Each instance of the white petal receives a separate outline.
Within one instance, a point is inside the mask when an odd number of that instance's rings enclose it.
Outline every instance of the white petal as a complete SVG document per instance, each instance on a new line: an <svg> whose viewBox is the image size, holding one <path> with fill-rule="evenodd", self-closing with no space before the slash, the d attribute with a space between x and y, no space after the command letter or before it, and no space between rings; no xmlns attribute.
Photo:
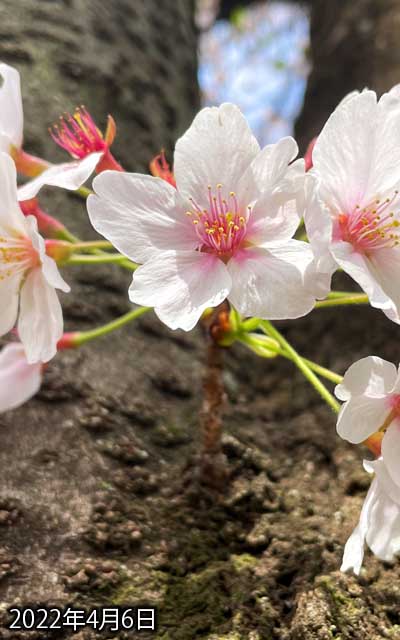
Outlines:
<svg viewBox="0 0 400 640"><path fill-rule="evenodd" d="M400 280L400 248L396 246L393 248L382 249L371 253L368 259L368 265L371 273L374 278L388 298L390 302L388 309L384 308L383 310L390 319L398 323L400 322L400 290L398 283Z"/></svg>
<svg viewBox="0 0 400 640"><path fill-rule="evenodd" d="M344 572L352 568L354 572L357 576L360 572L364 555L364 546L370 523L371 515L371 510L378 498L379 492L377 480L375 478L372 482L366 498L363 505L359 522L347 542L345 546L341 570Z"/></svg>
<svg viewBox="0 0 400 640"><path fill-rule="evenodd" d="M271 192L276 189L282 189L284 182L285 188L288 192L296 191L299 187L298 181L300 176L305 177L304 162L296 163L296 170L293 172L293 165L290 168L289 165L298 154L298 145L292 137L284 137L275 144L269 145L263 148L256 156L240 180L237 189L243 198L245 199L246 188L249 184L249 193L253 191L261 193L267 191ZM249 203L252 200L249 194L247 197Z"/></svg>
<svg viewBox="0 0 400 640"><path fill-rule="evenodd" d="M15 147L20 148L22 144L23 136L23 113L19 71L14 68L4 63L0 63L0 75L4 81L0 88L0 132L9 138Z"/></svg>
<svg viewBox="0 0 400 640"><path fill-rule="evenodd" d="M362 395L358 395L353 397L341 407L337 422L337 433L344 439L352 443L359 443L364 441L371 435L380 429L390 412L390 407L388 398L372 398Z"/></svg>
<svg viewBox="0 0 400 640"><path fill-rule="evenodd" d="M218 107L205 108L199 112L188 131L177 141L174 158L174 172L178 190L185 198L192 196L201 208L208 208L208 184L215 190L217 184L221 183L226 191L236 191L240 179L259 151L259 146L239 108L232 104L225 103Z"/></svg>
<svg viewBox="0 0 400 640"><path fill-rule="evenodd" d="M342 383L338 385L335 390L336 396L342 400L347 400L353 395L357 395L364 394L371 397L381 397L390 393L394 388L397 377L397 370L394 364L375 356L368 356L353 363L345 373Z"/></svg>
<svg viewBox="0 0 400 640"><path fill-rule="evenodd" d="M332 264L332 270L335 264L335 262L330 252L330 246L332 239L332 228L333 230L332 220L328 209L319 197L319 181L311 170L307 175L306 184L305 182L306 202L304 216L304 220L307 236L313 249L314 254L318 258L324 258L329 255Z"/></svg>
<svg viewBox="0 0 400 640"><path fill-rule="evenodd" d="M18 343L11 343L6 345L0 353L0 413L13 409L21 405L27 401L37 393L40 387L42 379L42 364L38 363L33 365L28 364L22 344Z"/></svg>
<svg viewBox="0 0 400 640"><path fill-rule="evenodd" d="M387 430L382 441L382 456L386 467L391 477L398 487L398 493L400 494L400 420L394 420Z"/></svg>
<svg viewBox="0 0 400 640"><path fill-rule="evenodd" d="M190 250L196 248L199 243L194 226L185 214L185 208L176 189L161 179L139 174L131 174L112 171L104 171L94 180L93 187L97 195L88 197L87 207L90 219L95 229L102 235L111 241L118 250L133 260L141 263L157 255L160 251L173 250Z"/></svg>
<svg viewBox="0 0 400 640"><path fill-rule="evenodd" d="M13 276L3 275L0 269L0 298L1 302L0 321L0 336L4 335L13 329L15 325L17 317L19 300L19 291L22 278L22 274L17 274Z"/></svg>
<svg viewBox="0 0 400 640"><path fill-rule="evenodd" d="M40 174L40 175L27 183L18 189L18 199L21 201L30 199L36 196L40 189L44 186L53 186L62 188L68 190L76 190L88 179L95 169L103 154L99 153L93 153L81 160L51 166Z"/></svg>
<svg viewBox="0 0 400 640"><path fill-rule="evenodd" d="M10 154L12 150L12 146L13 146L10 138L6 135L5 135L0 132L0 152L4 152L5 153Z"/></svg>
<svg viewBox="0 0 400 640"><path fill-rule="evenodd" d="M34 216L30 215L25 218L26 224L26 235L31 239L33 247L35 248L39 255L43 273L48 283L53 287L61 290L67 293L70 291L70 287L63 279L59 271L56 262L51 257L46 255L46 248L44 240L38 231L38 225L37 220Z"/></svg>
<svg viewBox="0 0 400 640"><path fill-rule="evenodd" d="M242 250L229 261L228 268L232 278L232 290L228 298L243 316L255 316L267 319L281 319L296 318L304 315L311 310L315 302L315 297L304 281L305 272L312 259L310 247L305 243L293 241L285 245L268 249L252 248Z"/></svg>
<svg viewBox="0 0 400 640"><path fill-rule="evenodd" d="M15 163L9 155L0 151L0 192L1 196L0 219L0 234L10 235L14 236L17 234L25 234L25 218L18 204L17 189L17 181Z"/></svg>
<svg viewBox="0 0 400 640"><path fill-rule="evenodd" d="M22 288L21 293L20 311L18 325L19 336L25 348L28 363L47 362L56 354L58 341L61 337L63 332L63 322L61 306L54 288L48 283L42 272L41 268L35 268L28 276Z"/></svg>
<svg viewBox="0 0 400 640"><path fill-rule="evenodd" d="M388 286L385 276L385 270L379 269L378 263L375 255L374 260L374 264L367 258L361 254L356 252L350 243L343 242L340 242L332 244L331 251L338 264L358 283L368 296L370 303L373 307L381 309L389 318L395 322L400 323L400 316L394 303L383 288L383 285ZM378 277L382 279L382 284L378 279Z"/></svg>
<svg viewBox="0 0 400 640"><path fill-rule="evenodd" d="M253 206L251 212L247 228L246 240L252 244L265 247L282 242L286 242L292 238L300 222L300 218L297 201L291 194L278 192L274 193L267 192L260 197Z"/></svg>
<svg viewBox="0 0 400 640"><path fill-rule="evenodd" d="M155 307L155 311L161 320L172 329L180 328L189 331L195 326L205 308L218 306L228 295L231 285L231 279L223 262L216 257L210 254L191 251L192 252L168 252L162 253L136 270L129 293L131 301L143 305Z"/></svg>
<svg viewBox="0 0 400 640"><path fill-rule="evenodd" d="M314 167L322 182L323 199L330 202L331 206L338 212L345 213L352 211L357 204L362 207L371 204L371 200L377 197L393 196L393 191L399 186L400 146L400 128L398 124L398 113L384 100L378 105L374 91L366 91L341 104L330 117L319 137L313 152Z"/></svg>
<svg viewBox="0 0 400 640"><path fill-rule="evenodd" d="M376 556L380 559L387 562L392 562L395 556L400 550L400 510L399 505L391 500L379 484L380 490L378 496L371 509L370 522L366 538L367 544Z"/></svg>

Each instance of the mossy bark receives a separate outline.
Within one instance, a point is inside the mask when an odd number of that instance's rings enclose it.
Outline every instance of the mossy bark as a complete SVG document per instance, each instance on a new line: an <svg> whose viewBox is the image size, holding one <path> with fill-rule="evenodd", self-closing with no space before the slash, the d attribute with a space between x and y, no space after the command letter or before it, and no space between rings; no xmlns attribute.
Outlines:
<svg viewBox="0 0 400 640"><path fill-rule="evenodd" d="M47 128L64 112L84 103L100 124L104 126L107 113L112 113L117 121L118 133L115 148L124 165L131 170L143 170L147 168L149 159L163 147L171 149L177 137L189 124L199 104L199 95L196 76L196 32L194 24L194 0L179 0L161 3L156 0L114 0L107 2L100 0L3 0L0 9L0 59L17 67L22 76L26 124L25 133L26 146L37 152L54 157L54 145L47 134Z"/></svg>

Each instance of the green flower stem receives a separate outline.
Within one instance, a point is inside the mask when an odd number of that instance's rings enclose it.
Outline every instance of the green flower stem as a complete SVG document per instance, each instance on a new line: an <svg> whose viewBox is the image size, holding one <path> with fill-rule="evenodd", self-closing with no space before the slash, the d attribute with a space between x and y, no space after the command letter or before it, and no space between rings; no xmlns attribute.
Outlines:
<svg viewBox="0 0 400 640"><path fill-rule="evenodd" d="M327 368L322 366L315 362L299 355L299 356L311 370L335 384L340 384L344 377ZM292 361L292 357L281 348L275 349L272 344L265 346L266 351L270 351L276 353L277 356L282 356ZM244 333L237 339L244 344L259 346L263 347L262 343L258 345L256 340L253 340L251 336L247 333ZM242 326L246 325L244 322ZM261 320L257 323L260 324Z"/></svg>
<svg viewBox="0 0 400 640"><path fill-rule="evenodd" d="M118 329L135 320L152 309L148 307L141 307L130 311L118 318L106 324L95 329L74 334L74 346L80 346L88 342L97 338L102 337Z"/></svg>
<svg viewBox="0 0 400 640"><path fill-rule="evenodd" d="M351 305L368 304L369 302L368 296L364 294L354 294L346 296L337 297L316 302L314 309L321 308L338 306Z"/></svg>
<svg viewBox="0 0 400 640"><path fill-rule="evenodd" d="M92 264L113 263L117 263L121 264L126 267L128 266L127 263L129 262L126 257L120 254L110 254L104 253L102 254L88 255L82 254L72 255L65 264L70 265ZM131 263L131 267L127 267L132 270L136 270L136 265L133 263Z"/></svg>
<svg viewBox="0 0 400 640"><path fill-rule="evenodd" d="M81 251L79 250L87 251L91 251L95 249L114 249L113 244L108 241L81 241L76 238L73 247L73 251Z"/></svg>
<svg viewBox="0 0 400 640"><path fill-rule="evenodd" d="M308 359L301 356L301 358L306 365L313 371L317 374L336 384L340 384L344 377Z"/></svg>
<svg viewBox="0 0 400 640"><path fill-rule="evenodd" d="M333 396L315 374L310 367L273 325L269 321L263 320L261 326L265 333L278 341L282 348L282 349L299 369L328 405L337 413L339 412L340 406Z"/></svg>

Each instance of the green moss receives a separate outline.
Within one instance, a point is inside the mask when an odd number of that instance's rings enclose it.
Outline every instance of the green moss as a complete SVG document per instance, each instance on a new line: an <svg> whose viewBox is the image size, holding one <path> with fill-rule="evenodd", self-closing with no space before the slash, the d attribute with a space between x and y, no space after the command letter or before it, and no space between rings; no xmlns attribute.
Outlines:
<svg viewBox="0 0 400 640"><path fill-rule="evenodd" d="M236 571L240 572L244 570L248 570L254 568L258 564L258 560L250 554L245 553L238 555L231 555L231 561Z"/></svg>
<svg viewBox="0 0 400 640"><path fill-rule="evenodd" d="M142 567L139 573L134 573L120 584L112 593L109 598L110 603L120 606L143 602L147 602L157 606L164 596L166 590L167 574L160 571L151 571L145 572Z"/></svg>

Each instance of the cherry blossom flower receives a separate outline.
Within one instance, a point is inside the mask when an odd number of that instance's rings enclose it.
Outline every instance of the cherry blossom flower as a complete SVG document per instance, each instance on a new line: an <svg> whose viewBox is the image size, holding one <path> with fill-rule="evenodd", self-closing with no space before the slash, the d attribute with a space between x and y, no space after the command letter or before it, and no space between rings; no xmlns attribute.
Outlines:
<svg viewBox="0 0 400 640"><path fill-rule="evenodd" d="M23 149L23 111L19 73L15 68L0 62L0 75L3 80L0 90L0 151L8 153L13 157L18 170L28 176L36 178L22 187L20 200L26 200L34 197L42 186L46 185L59 187L71 190L76 190L87 180L103 157L104 152L97 150L86 156L80 161L51 165L43 160L29 155Z"/></svg>
<svg viewBox="0 0 400 640"><path fill-rule="evenodd" d="M339 435L350 442L355 443L363 442L377 432L384 433L381 443L381 451L387 469L393 480L400 486L400 467L398 463L400 456L400 374L395 365L376 356L369 356L354 363L347 371L341 384L336 387L335 393L338 398L345 402L340 411L337 423L337 430Z"/></svg>
<svg viewBox="0 0 400 640"><path fill-rule="evenodd" d="M359 522L347 542L345 548L341 570L346 571L351 569L358 575L361 569L364 555L364 548L365 542L376 556L383 561L392 562L400 551L400 486L394 482L386 467L383 458L373 461L364 461L364 466L367 471L375 474L362 509Z"/></svg>
<svg viewBox="0 0 400 640"><path fill-rule="evenodd" d="M17 342L13 342L6 345L0 352L0 413L19 407L26 402L36 394L40 388L42 380L43 368L43 364L39 362L32 364L28 363L23 345Z"/></svg>
<svg viewBox="0 0 400 640"><path fill-rule="evenodd" d="M100 157L96 167L97 174L107 169L111 169L119 171L123 171L121 165L115 160L110 151L110 148L115 138L116 132L116 125L114 119L109 114L106 131L104 136L85 107L76 108L74 115L68 114L60 118L60 122L54 126L50 132L54 141L74 158L83 160L94 154L100 153Z"/></svg>
<svg viewBox="0 0 400 640"><path fill-rule="evenodd" d="M206 308L218 306L227 297L243 316L252 315L269 319L296 318L309 312L315 303L314 276L310 270L314 257L309 245L292 239L303 213L305 176L303 159L292 163L298 151L295 141L289 137L261 150L240 110L232 104L224 104L218 108L206 108L199 113L190 128L176 144L174 159L175 188L166 181L156 177L107 171L96 177L93 184L95 194L88 198L88 212L94 228L113 243L117 249L134 261L143 264L135 272L129 294L132 302L154 307L159 318L171 328L192 329Z"/></svg>
<svg viewBox="0 0 400 640"><path fill-rule="evenodd" d="M2 205L0 211L0 297L1 301L0 322L0 336L4 335L14 328L18 317L17 331L25 349L28 364L40 361L46 362L55 355L57 342L62 335L63 323L61 306L56 293L56 288L68 293L69 287L63 280L53 259L46 255L44 241L37 231L37 220L32 216L25 217L20 208L18 202L15 165L10 156L1 151L0 156L0 192L2 199Z"/></svg>
<svg viewBox="0 0 400 640"><path fill-rule="evenodd" d="M306 229L312 246L319 260L319 269L329 273L340 267L352 277L368 295L371 305L382 310L393 321L400 323L400 288L398 284L400 276L400 103L396 90L386 94L378 101L375 93L367 90L361 93L354 92L345 98L333 113L316 141L312 154L313 166L312 172L318 181L317 196L313 193L313 201L308 203L305 215Z"/></svg>

